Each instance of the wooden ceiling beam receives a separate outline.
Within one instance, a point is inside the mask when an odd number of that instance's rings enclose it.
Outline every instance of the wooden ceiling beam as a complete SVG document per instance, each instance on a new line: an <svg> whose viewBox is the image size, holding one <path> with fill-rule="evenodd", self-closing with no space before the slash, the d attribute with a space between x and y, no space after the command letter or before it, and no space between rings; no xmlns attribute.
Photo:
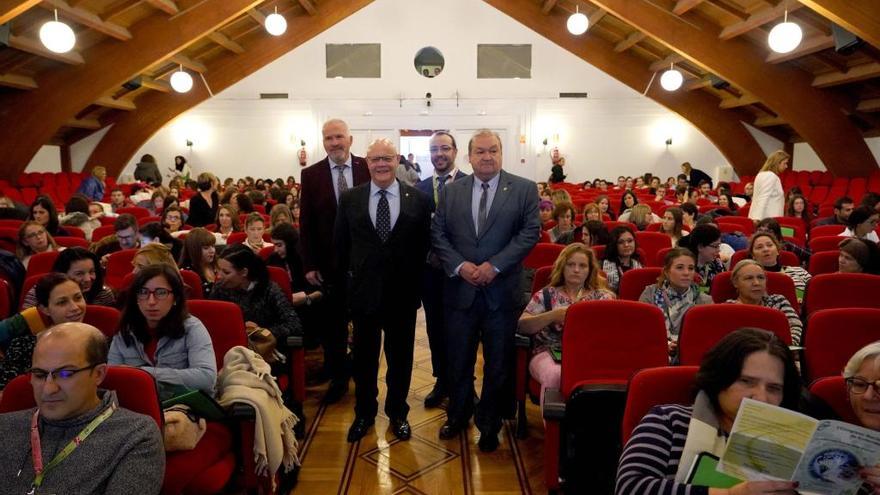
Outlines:
<svg viewBox="0 0 880 495"><path fill-rule="evenodd" d="M689 16L687 20L674 16L653 3L624 0L590 0L595 4L692 62L725 80L743 91L760 99L761 103L785 121L808 142L831 173L840 176L866 176L878 168L876 160L862 137L861 132L841 110L854 107L853 102L837 93L824 91L813 86L813 75L787 64L764 64L766 53L764 49L743 38L736 38L725 41L719 41L720 28L711 21L701 16Z"/></svg>
<svg viewBox="0 0 880 495"><path fill-rule="evenodd" d="M159 10L171 15L174 15L178 13L179 9L176 3L172 0L145 0L145 3Z"/></svg>
<svg viewBox="0 0 880 495"><path fill-rule="evenodd" d="M701 4L705 0L678 0L673 8L673 13L677 15L682 15Z"/></svg>
<svg viewBox="0 0 880 495"><path fill-rule="evenodd" d="M97 99L93 104L107 108L129 111L133 111L137 109L136 105L132 101L125 99L118 99L111 96L103 96Z"/></svg>
<svg viewBox="0 0 880 495"><path fill-rule="evenodd" d="M632 47L644 39L646 37L643 32L635 31L619 42L615 45L614 50L615 52L620 53L625 51Z"/></svg>
<svg viewBox="0 0 880 495"><path fill-rule="evenodd" d="M605 16L608 12L602 8L598 8L598 9L588 16L588 26L594 26L600 22Z"/></svg>
<svg viewBox="0 0 880 495"><path fill-rule="evenodd" d="M255 8L247 10L247 14L257 22L258 24L263 25L265 24L266 16L262 12Z"/></svg>
<svg viewBox="0 0 880 495"><path fill-rule="evenodd" d="M75 119L70 119L64 123L66 127L71 127L80 129L97 130L102 127L101 123L96 119Z"/></svg>
<svg viewBox="0 0 880 495"><path fill-rule="evenodd" d="M188 69L195 71L199 73L203 73L207 71L207 67L202 63L187 56L181 53L178 53L169 58L169 61L182 66Z"/></svg>
<svg viewBox="0 0 880 495"><path fill-rule="evenodd" d="M107 22L94 13L83 8L71 6L66 0L46 0L40 4L44 9L51 10L56 9L64 14L65 17L72 21L118 40L125 41L131 40L132 36L128 29L118 24Z"/></svg>
<svg viewBox="0 0 880 495"><path fill-rule="evenodd" d="M841 26L876 47L880 48L880 2L869 0L798 0L803 4L824 17Z"/></svg>
<svg viewBox="0 0 880 495"><path fill-rule="evenodd" d="M818 35L803 40L799 46L791 52L787 53L781 53L771 52L764 61L773 64L792 60L831 48L835 46L833 37L829 35Z"/></svg>
<svg viewBox="0 0 880 495"><path fill-rule="evenodd" d="M691 91L708 87L712 85L712 80L710 75L707 75L700 78L696 78L688 80L683 83L682 89L685 91Z"/></svg>
<svg viewBox="0 0 880 495"><path fill-rule="evenodd" d="M8 46L12 48L45 58L72 65L83 65L85 61L82 55L77 51L72 51L65 53L56 53L49 50L38 40L21 36L10 34L8 41Z"/></svg>
<svg viewBox="0 0 880 495"><path fill-rule="evenodd" d="M856 82L880 76L880 63L874 62L864 64L852 67L844 72L833 72L816 76L813 82L813 86L821 88Z"/></svg>
<svg viewBox="0 0 880 495"><path fill-rule="evenodd" d="M145 76L141 76L141 86L145 88L166 93L170 93L172 89L169 82L152 78Z"/></svg>
<svg viewBox="0 0 880 495"><path fill-rule="evenodd" d="M314 4L311 0L298 0L299 5L311 16L315 16L318 12Z"/></svg>
<svg viewBox="0 0 880 495"><path fill-rule="evenodd" d="M249 50L243 54L232 54L209 61L205 77L213 91L218 93L313 38L372 2L372 0L322 0L321 5L321 15L313 17L307 16L287 17L288 29L283 35L276 37L267 34L249 43ZM119 173L138 149L155 133L174 118L211 97L203 84L195 84L190 92L183 94L163 94L155 92L146 93L137 100L138 111L117 114L113 125L94 150L87 161L86 170L98 164L106 166L109 175L113 176Z"/></svg>
<svg viewBox="0 0 880 495"><path fill-rule="evenodd" d="M641 94L648 86L654 72L647 67L643 59L631 51L620 53L614 52L614 44L598 36L572 37L564 29L567 13L559 9L546 16L540 15L540 5L530 0L484 0L485 2L595 67ZM722 110L718 108L718 99L705 92L666 92L655 82L647 92L647 96L687 120L704 134L718 149L739 174L744 175L755 173L764 161L765 155L756 141L740 121L744 120L751 121L752 117L741 110Z"/></svg>
<svg viewBox="0 0 880 495"><path fill-rule="evenodd" d="M880 98L873 98L860 101L857 106L855 110L862 112L875 112L880 111Z"/></svg>
<svg viewBox="0 0 880 495"><path fill-rule="evenodd" d="M772 21L783 17L786 9L790 13L803 7L803 5L796 2L787 2L783 1L773 7L769 7L758 11L752 14L745 20L726 26L720 33L719 38L723 40L728 40L737 37Z"/></svg>
<svg viewBox="0 0 880 495"><path fill-rule="evenodd" d="M42 0L0 0L0 24L4 24L33 7L39 4Z"/></svg>
<svg viewBox="0 0 880 495"><path fill-rule="evenodd" d="M0 74L0 86L10 87L18 89L29 90L36 89L38 86L36 82L33 78L16 74L7 73L5 74Z"/></svg>
<svg viewBox="0 0 880 495"><path fill-rule="evenodd" d="M544 0L541 11L542 14L546 15L550 13L550 12L556 4L558 0Z"/></svg>
<svg viewBox="0 0 880 495"><path fill-rule="evenodd" d="M680 55L676 54L672 54L662 59L654 62L649 67L652 72L657 72L663 70L669 69L671 65L681 63L686 59Z"/></svg>
<svg viewBox="0 0 880 495"><path fill-rule="evenodd" d="M124 44L112 39L105 39L88 48L83 54L89 63L46 71L34 77L40 88L23 93L0 94L0 129L18 128L16 133L0 133L0 174L1 178L14 178L23 170L43 144L48 141L64 123L102 96L115 89L160 61L165 60L257 5L261 0L224 0L220 1L195 2L188 8L173 16L151 15L131 26L132 39ZM23 124L21 115L39 115L40 119L28 119Z"/></svg>
<svg viewBox="0 0 880 495"><path fill-rule="evenodd" d="M728 109L741 107L751 105L760 102L760 99L754 96L755 95L746 94L740 97L723 98L718 108L724 109Z"/></svg>
<svg viewBox="0 0 880 495"><path fill-rule="evenodd" d="M763 116L755 119L753 123L754 126L763 128L766 127L770 127L784 125L786 124L785 120L780 117L776 116Z"/></svg>
<svg viewBox="0 0 880 495"><path fill-rule="evenodd" d="M232 52L237 54L244 53L244 48L238 43L232 40L228 37L218 31L216 31L209 34L208 37L210 39L215 43Z"/></svg>

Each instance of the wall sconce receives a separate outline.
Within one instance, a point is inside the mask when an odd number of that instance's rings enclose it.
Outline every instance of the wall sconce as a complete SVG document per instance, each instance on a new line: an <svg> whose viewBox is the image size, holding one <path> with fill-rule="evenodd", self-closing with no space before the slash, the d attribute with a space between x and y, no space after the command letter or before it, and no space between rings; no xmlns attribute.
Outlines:
<svg viewBox="0 0 880 495"><path fill-rule="evenodd" d="M185 143L188 148L192 148L194 143L193 142L191 139L186 139Z"/></svg>
<svg viewBox="0 0 880 495"><path fill-rule="evenodd" d="M548 144L548 138L545 137L542 142L543 146L545 146L545 148Z"/></svg>
<svg viewBox="0 0 880 495"><path fill-rule="evenodd" d="M665 143L667 147L671 146L673 141L671 137L666 139Z"/></svg>

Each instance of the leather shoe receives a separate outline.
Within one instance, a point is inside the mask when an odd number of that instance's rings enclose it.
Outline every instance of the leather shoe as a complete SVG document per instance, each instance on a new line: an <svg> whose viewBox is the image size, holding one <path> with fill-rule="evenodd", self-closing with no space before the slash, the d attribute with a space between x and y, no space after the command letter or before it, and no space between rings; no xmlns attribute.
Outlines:
<svg viewBox="0 0 880 495"><path fill-rule="evenodd" d="M410 425L406 419L392 419L390 423L390 427L393 434L400 440L406 440L410 439L411 435L411 429Z"/></svg>
<svg viewBox="0 0 880 495"><path fill-rule="evenodd" d="M447 420L441 428L439 434L440 439L447 440L452 439L458 436L464 428L461 424L451 420Z"/></svg>
<svg viewBox="0 0 880 495"><path fill-rule="evenodd" d="M358 441L366 435L367 431L374 423L374 418L356 418L349 429L347 437L347 441L352 443Z"/></svg>
<svg viewBox="0 0 880 495"><path fill-rule="evenodd" d="M437 382L434 386L430 393L426 395L424 400L424 404L426 408L436 408L440 406L442 402L448 395L446 387Z"/></svg>
<svg viewBox="0 0 880 495"><path fill-rule="evenodd" d="M323 398L323 402L326 404L332 404L337 402L348 392L348 379L342 380L337 379L330 382L330 384Z"/></svg>
<svg viewBox="0 0 880 495"><path fill-rule="evenodd" d="M480 451L486 453L493 452L497 449L499 445L498 434L481 433L480 438L478 444Z"/></svg>

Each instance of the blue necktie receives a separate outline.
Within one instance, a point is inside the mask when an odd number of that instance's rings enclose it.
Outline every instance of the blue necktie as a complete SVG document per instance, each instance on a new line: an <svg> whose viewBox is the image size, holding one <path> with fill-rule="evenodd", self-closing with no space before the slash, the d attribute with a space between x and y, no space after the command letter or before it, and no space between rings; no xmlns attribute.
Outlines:
<svg viewBox="0 0 880 495"><path fill-rule="evenodd" d="M391 230L391 217L389 204L386 196L387 191L383 189L378 191L380 195L377 207L376 220L376 231L383 243L387 241Z"/></svg>
<svg viewBox="0 0 880 495"><path fill-rule="evenodd" d="M485 182L481 184L482 191L479 204L478 215L477 235L482 233L486 222L487 216L487 208L488 194L489 184Z"/></svg>

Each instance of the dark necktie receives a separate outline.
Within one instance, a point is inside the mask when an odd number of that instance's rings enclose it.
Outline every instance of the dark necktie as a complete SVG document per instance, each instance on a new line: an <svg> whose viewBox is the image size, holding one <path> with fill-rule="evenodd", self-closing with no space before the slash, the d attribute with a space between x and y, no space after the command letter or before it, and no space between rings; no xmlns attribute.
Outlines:
<svg viewBox="0 0 880 495"><path fill-rule="evenodd" d="M376 231L383 243L387 241L389 235L391 230L391 217L389 204L386 196L387 191L383 189L378 191L380 195L377 207L376 218Z"/></svg>
<svg viewBox="0 0 880 495"><path fill-rule="evenodd" d="M481 194L478 212L478 216L477 235L481 234L485 225L487 217L487 205L489 184L485 183L481 183L482 192Z"/></svg>
<svg viewBox="0 0 880 495"><path fill-rule="evenodd" d="M443 176L438 176L437 181L437 191L438 199L442 189L443 189L448 178L448 175L441 175Z"/></svg>
<svg viewBox="0 0 880 495"><path fill-rule="evenodd" d="M345 192L349 189L347 181L344 174L345 166L343 165L338 165L334 167L338 172L337 181L337 189L338 193L337 200Z"/></svg>

